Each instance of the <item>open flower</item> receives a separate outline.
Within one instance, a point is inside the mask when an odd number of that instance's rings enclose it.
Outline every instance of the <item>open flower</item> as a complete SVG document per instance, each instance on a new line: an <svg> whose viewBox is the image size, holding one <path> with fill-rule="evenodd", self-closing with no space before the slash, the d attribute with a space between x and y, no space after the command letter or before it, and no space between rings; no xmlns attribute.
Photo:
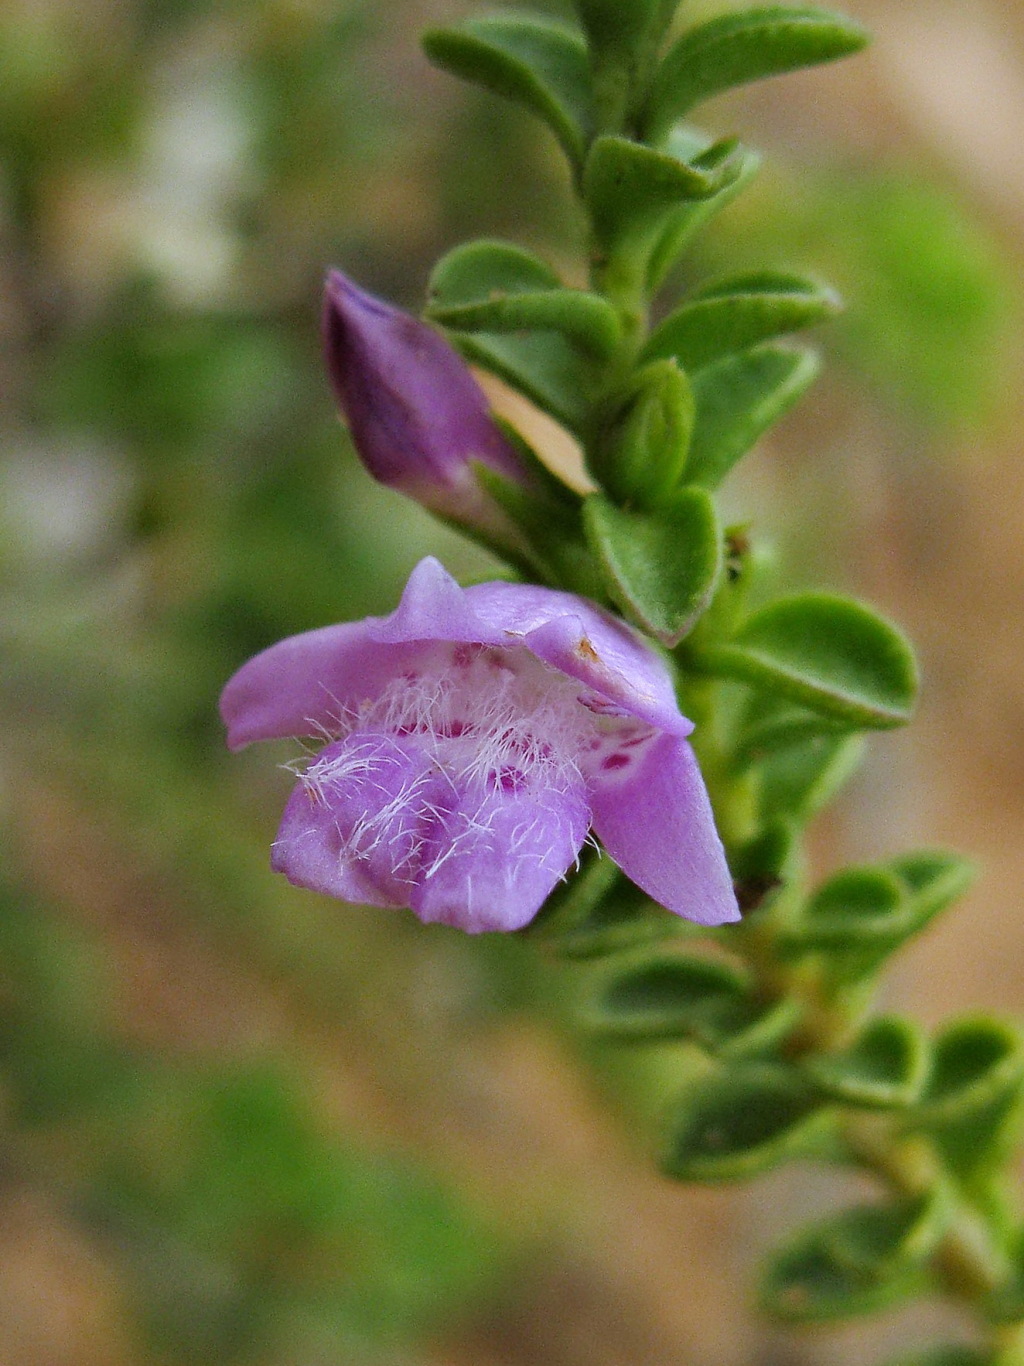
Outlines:
<svg viewBox="0 0 1024 1366"><path fill-rule="evenodd" d="M530 485L531 479L514 447L495 423L485 395L461 357L433 327L362 290L338 270L330 271L325 286L323 325L325 359L333 390L347 421L357 453L373 478L410 496L434 512L462 526L484 532L500 544L517 539L505 516L480 483L475 467L477 462L513 483Z"/></svg>
<svg viewBox="0 0 1024 1366"><path fill-rule="evenodd" d="M461 589L436 560L428 557L415 568L395 613L289 637L246 663L227 685L221 703L231 748L283 736L317 736L327 743L305 766L286 806L271 864L297 885L355 902L412 909L421 920L455 925L471 932L518 929L528 923L576 859L591 826L612 858L642 889L668 909L703 924L738 919L736 900L703 781L686 737L694 727L678 710L669 674L661 658L628 628L575 594L499 581Z"/></svg>

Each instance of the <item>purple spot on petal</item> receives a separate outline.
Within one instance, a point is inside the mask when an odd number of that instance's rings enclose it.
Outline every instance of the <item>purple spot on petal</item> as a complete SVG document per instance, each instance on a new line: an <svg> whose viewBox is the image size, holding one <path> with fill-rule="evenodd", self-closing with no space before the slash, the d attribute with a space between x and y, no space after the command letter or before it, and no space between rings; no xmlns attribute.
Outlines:
<svg viewBox="0 0 1024 1366"><path fill-rule="evenodd" d="M620 752L616 752L608 756L602 761L601 768L606 771L611 771L620 770L629 765L631 761L630 756Z"/></svg>

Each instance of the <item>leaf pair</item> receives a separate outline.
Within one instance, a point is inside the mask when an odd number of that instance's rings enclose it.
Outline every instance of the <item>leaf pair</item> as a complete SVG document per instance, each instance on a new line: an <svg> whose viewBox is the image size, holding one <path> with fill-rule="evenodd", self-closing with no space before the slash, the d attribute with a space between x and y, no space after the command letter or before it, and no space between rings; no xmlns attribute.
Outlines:
<svg viewBox="0 0 1024 1366"><path fill-rule="evenodd" d="M667 52L650 79L658 47L675 11L677 0L630 0L629 5L601 0L577 0L589 45L577 31L549 21L514 15L472 18L456 29L433 29L424 36L425 52L439 67L519 104L548 124L579 173L594 129L623 129L640 103L640 135L656 144L697 104L732 87L847 55L860 49L867 40L862 28L841 16L805 6L770 6L722 16L686 31Z"/></svg>

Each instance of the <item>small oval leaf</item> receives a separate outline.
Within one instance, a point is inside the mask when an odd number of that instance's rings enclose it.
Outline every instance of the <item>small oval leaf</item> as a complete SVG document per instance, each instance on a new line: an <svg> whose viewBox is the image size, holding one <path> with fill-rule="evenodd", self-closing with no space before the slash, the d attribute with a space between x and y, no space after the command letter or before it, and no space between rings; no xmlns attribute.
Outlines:
<svg viewBox="0 0 1024 1366"><path fill-rule="evenodd" d="M920 851L896 857L886 865L904 884L912 907L916 931L922 928L968 890L977 875L975 865L961 856L944 851Z"/></svg>
<svg viewBox="0 0 1024 1366"><path fill-rule="evenodd" d="M667 1174L683 1180L707 1182L745 1179L798 1155L811 1151L831 1128L832 1112L822 1108L820 1096L794 1069L768 1063L739 1065L711 1073L694 1083L682 1097L671 1122L663 1169Z"/></svg>
<svg viewBox="0 0 1024 1366"><path fill-rule="evenodd" d="M698 103L734 86L850 55L864 47L869 38L863 27L840 15L813 7L769 6L719 16L684 33L668 51L654 81L644 122L645 137L656 143Z"/></svg>
<svg viewBox="0 0 1024 1366"><path fill-rule="evenodd" d="M749 349L762 341L817 324L838 312L841 304L835 293L797 276L765 274L723 281L692 296L656 328L643 350L642 361L672 356L686 372L693 372L725 356Z"/></svg>
<svg viewBox="0 0 1024 1366"><path fill-rule="evenodd" d="M760 766L759 809L763 819L776 819L782 816L804 822L825 806L857 769L864 755L865 747L863 735L847 733L818 733L806 735L802 740L778 751Z"/></svg>
<svg viewBox="0 0 1024 1366"><path fill-rule="evenodd" d="M621 329L616 311L600 296L586 291L566 289L549 289L525 293L507 294L493 290L489 296L476 301L449 305L434 304L428 310L428 315L450 329L468 332L488 331L504 333L530 329L554 331L579 344L599 358L609 358L621 340Z"/></svg>
<svg viewBox="0 0 1024 1366"><path fill-rule="evenodd" d="M698 371L692 378L696 410L695 426L686 474L686 480L714 490L737 462L778 419L794 405L817 376L821 365L815 352L774 343L765 343L735 355L730 355Z"/></svg>
<svg viewBox="0 0 1024 1366"><path fill-rule="evenodd" d="M686 489L652 512L631 512L618 507L601 494L592 495L584 504L584 522L591 547L601 566L611 597L644 629L668 645L679 642L711 601L721 568L722 543L713 499L701 489Z"/></svg>
<svg viewBox="0 0 1024 1366"><path fill-rule="evenodd" d="M494 16L469 19L461 28L429 30L422 39L427 56L440 68L511 100L542 119L551 128L573 165L580 168L592 119L590 74L586 48L580 35L557 24L527 16Z"/></svg>
<svg viewBox="0 0 1024 1366"><path fill-rule="evenodd" d="M745 972L724 962L692 956L657 956L637 960L625 967L617 963L613 972L603 975L582 1012L585 1025L593 1033L622 1040L644 1040L670 1038L688 1038L709 1047L724 1034L747 1025L756 1013L749 997L749 981Z"/></svg>
<svg viewBox="0 0 1024 1366"><path fill-rule="evenodd" d="M955 1022L935 1041L933 1066L922 1101L914 1117L914 1125L927 1129L949 1168L963 1181L972 1180L979 1172L993 1170L1006 1158L1008 1145L1018 1126L1024 1089L1024 1042L1018 1032L1005 1022L984 1016Z"/></svg>
<svg viewBox="0 0 1024 1366"><path fill-rule="evenodd" d="M944 1229L948 1216L948 1204L942 1197L928 1196L893 1204L858 1206L803 1230L769 1260L762 1279L759 1298L763 1311L785 1322L826 1322L874 1313L918 1295L928 1287L929 1280L924 1263Z"/></svg>
<svg viewBox="0 0 1024 1366"><path fill-rule="evenodd" d="M703 646L694 653L694 663L708 672L739 678L788 698L846 725L869 729L888 728L905 723L913 709L917 685L916 665L910 647L894 627L867 607L849 599L825 594L803 593L775 601L751 616L729 643Z"/></svg>
<svg viewBox="0 0 1024 1366"><path fill-rule="evenodd" d="M927 1039L915 1022L899 1016L884 1016L871 1021L849 1047L841 1052L812 1056L805 1065L812 1080L828 1094L848 1104L866 1108L883 1109L905 1108L916 1103L922 1091L931 1061Z"/></svg>
<svg viewBox="0 0 1024 1366"><path fill-rule="evenodd" d="M760 156L752 149L739 144L728 153L732 164L729 179L716 193L704 199L685 203L668 213L650 251L647 272L648 291L652 296L661 286L686 247L701 227L730 202L752 180L760 165ZM692 162L709 151L711 145L706 137L697 135L694 130L684 126L672 130L666 145L670 154L683 161Z"/></svg>
<svg viewBox="0 0 1024 1366"><path fill-rule="evenodd" d="M469 360L499 376L555 418L578 433L584 425L601 387L600 367L595 356L567 336L555 330L507 333L500 331L453 331L451 338ZM429 280L429 314L438 317L447 311L474 308L485 300L536 294L568 294L554 270L526 251L501 241L480 240L456 248L438 262Z"/></svg>

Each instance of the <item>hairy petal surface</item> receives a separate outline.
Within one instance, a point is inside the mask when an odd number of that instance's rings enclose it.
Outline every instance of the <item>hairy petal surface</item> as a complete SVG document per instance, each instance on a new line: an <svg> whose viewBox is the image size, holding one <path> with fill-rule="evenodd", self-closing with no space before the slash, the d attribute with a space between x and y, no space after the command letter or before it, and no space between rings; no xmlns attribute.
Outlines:
<svg viewBox="0 0 1024 1366"><path fill-rule="evenodd" d="M589 829L590 815L582 785L541 794L498 791L469 793L433 832L434 863L427 864L411 895L410 906L421 920L456 926L470 932L518 930L530 922L579 854Z"/></svg>
<svg viewBox="0 0 1024 1366"><path fill-rule="evenodd" d="M408 906L410 891L421 870L421 855L430 827L453 799L452 790L426 752L413 741L364 732L327 746L301 776L287 804L272 854L272 867L297 885L326 894L383 906Z"/></svg>

